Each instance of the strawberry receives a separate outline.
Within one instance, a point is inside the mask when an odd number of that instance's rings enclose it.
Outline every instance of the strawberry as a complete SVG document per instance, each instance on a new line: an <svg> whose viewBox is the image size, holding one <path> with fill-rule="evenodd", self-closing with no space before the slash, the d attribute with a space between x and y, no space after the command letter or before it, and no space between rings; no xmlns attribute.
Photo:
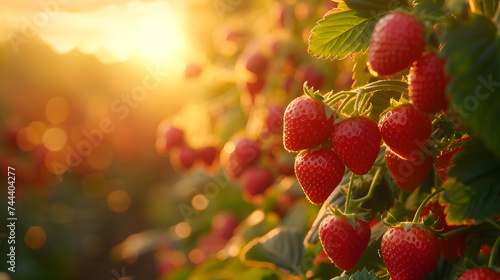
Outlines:
<svg viewBox="0 0 500 280"><path fill-rule="evenodd" d="M342 121L334 125L332 136L332 147L347 167L354 173L360 175L366 174L371 168L377 157L380 150L381 136L377 123L373 120L367 117L361 116L357 116Z"/></svg>
<svg viewBox="0 0 500 280"><path fill-rule="evenodd" d="M445 72L445 60L439 58L436 54L428 52L424 52L420 58L416 61L415 61L410 69L408 77L408 87L410 100L417 109L428 114L435 114L448 108L448 98L446 94L446 89L449 79Z"/></svg>
<svg viewBox="0 0 500 280"><path fill-rule="evenodd" d="M250 53L246 59L245 68L249 71L258 75L263 74L261 73L265 72L268 67L268 65L267 58L262 53L257 50L251 53Z"/></svg>
<svg viewBox="0 0 500 280"><path fill-rule="evenodd" d="M441 254L447 259L452 261L456 259L458 256L462 256L465 251L466 247L466 233L460 233L451 236L445 239L440 239L439 241ZM445 207L437 202L427 204L422 210L420 217L422 220L426 220L430 212L439 217L440 221L440 225L435 228L437 230L442 234L458 228L460 226L453 226L449 225L446 221L446 214L444 213Z"/></svg>
<svg viewBox="0 0 500 280"><path fill-rule="evenodd" d="M205 166L210 167L214 162L218 152L216 147L212 146L208 146L198 149L197 154L198 152L198 158Z"/></svg>
<svg viewBox="0 0 500 280"><path fill-rule="evenodd" d="M432 168L432 162L429 157L425 157L422 153L419 159L411 160L406 160L393 153L390 149L386 149L385 156L386 163L389 171L395 181L396 185L401 189L405 191L412 191L416 189L423 181L428 175Z"/></svg>
<svg viewBox="0 0 500 280"><path fill-rule="evenodd" d="M185 72L185 78L195 78L199 77L202 71L202 69L200 65L195 63L190 63L186 65Z"/></svg>
<svg viewBox="0 0 500 280"><path fill-rule="evenodd" d="M411 225L411 223L403 224L389 229L383 236L381 244L381 250L382 256L390 276L394 280L422 280L433 271L440 258L439 244L435 233L429 228L422 225Z"/></svg>
<svg viewBox="0 0 500 280"><path fill-rule="evenodd" d="M274 181L273 175L269 169L261 167L255 166L251 166L246 169L241 176L242 184L243 182L244 193L250 196L254 196L262 193L270 186L271 186Z"/></svg>
<svg viewBox="0 0 500 280"><path fill-rule="evenodd" d="M332 262L341 269L348 271L353 269L368 245L371 233L370 224L355 217L355 226L353 226L345 216L327 215L320 224L319 232L319 236L325 252Z"/></svg>
<svg viewBox="0 0 500 280"><path fill-rule="evenodd" d="M187 170L189 170L193 165L197 158L197 151L194 149L186 145L184 145L180 147L176 147L172 150L172 154L170 156L171 161L174 165L174 166L182 171Z"/></svg>
<svg viewBox="0 0 500 280"><path fill-rule="evenodd" d="M320 100L314 99L307 96L302 96L292 101L286 108L284 118L284 136L283 134L284 147L291 152L297 152L304 149L316 147L329 139L332 133L334 120L333 109L332 109Z"/></svg>
<svg viewBox="0 0 500 280"><path fill-rule="evenodd" d="M414 160L420 158L420 155L425 147L426 143L430 137L432 130L432 123L429 116L419 111L412 104L404 104L386 112L380 119L379 124L382 138L387 146L396 154L405 159L410 159Z"/></svg>
<svg viewBox="0 0 500 280"><path fill-rule="evenodd" d="M464 150L461 146L457 146L457 147L450 148L446 148L440 151L438 155L435 160L435 168L437 173L439 177L442 182L446 181L447 177L447 171L450 167L454 165L454 164L451 160L455 155L463 151ZM470 140L470 137L464 137L456 141L452 142L452 144Z"/></svg>
<svg viewBox="0 0 500 280"><path fill-rule="evenodd" d="M368 52L368 67L374 76L391 76L398 73L411 66L413 62L419 58L425 47L424 29L417 19L411 15L402 13L392 13L385 16L378 21L371 36L370 45Z"/></svg>
<svg viewBox="0 0 500 280"><path fill-rule="evenodd" d="M295 76L299 84L302 85L306 82L307 82L309 87L313 87L316 89L320 89L323 84L325 79L323 74L314 66L309 64L300 65Z"/></svg>
<svg viewBox="0 0 500 280"><path fill-rule="evenodd" d="M500 273L495 271L495 270L488 268L476 268L474 269L470 269L468 270L457 279L460 280L499 280L500 278Z"/></svg>
<svg viewBox="0 0 500 280"><path fill-rule="evenodd" d="M307 197L312 203L317 204L323 203L338 185L342 179L345 170L345 166L334 151L324 148L317 149L308 149L299 154L296 158L295 163L295 170L296 176L303 190Z"/></svg>
<svg viewBox="0 0 500 280"><path fill-rule="evenodd" d="M166 124L167 125L161 125L158 130L158 136L156 145L159 150L162 151L168 152L171 148L180 146L184 144L184 131L174 126Z"/></svg>
<svg viewBox="0 0 500 280"><path fill-rule="evenodd" d="M234 178L239 177L244 170L248 167L255 163L259 158L261 153L261 149L257 142L250 139L244 138L239 138L231 141L234 147L227 157L227 159L223 167L230 176Z"/></svg>
<svg viewBox="0 0 500 280"><path fill-rule="evenodd" d="M281 133L283 130L283 119L285 108L281 106L277 105L273 106L268 107L268 112L265 120L267 132L268 131L272 133Z"/></svg>
<svg viewBox="0 0 500 280"><path fill-rule="evenodd" d="M234 231L238 225L239 221L236 215L231 212L227 211L223 211L214 216L211 221L211 230L214 235L221 237L227 240L233 236Z"/></svg>

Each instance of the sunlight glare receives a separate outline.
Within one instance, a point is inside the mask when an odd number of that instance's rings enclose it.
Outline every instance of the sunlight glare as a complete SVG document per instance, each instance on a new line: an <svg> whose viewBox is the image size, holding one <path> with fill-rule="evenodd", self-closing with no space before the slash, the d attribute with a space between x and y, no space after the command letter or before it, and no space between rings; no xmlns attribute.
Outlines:
<svg viewBox="0 0 500 280"><path fill-rule="evenodd" d="M146 3L135 1L120 5L110 5L98 10L78 13L60 12L50 20L44 28L39 30L39 36L57 52L63 54L76 49L85 54L93 54L102 62L106 63L121 62L137 57L147 63L153 62L158 63L176 61L182 58L189 53L187 39L183 29L183 22L185 15L182 5L171 5L167 2L157 1Z"/></svg>

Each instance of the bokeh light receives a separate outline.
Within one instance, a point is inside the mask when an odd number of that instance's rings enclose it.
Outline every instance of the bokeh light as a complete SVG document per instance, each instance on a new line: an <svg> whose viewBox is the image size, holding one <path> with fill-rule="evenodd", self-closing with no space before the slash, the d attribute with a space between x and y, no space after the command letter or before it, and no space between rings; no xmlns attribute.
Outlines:
<svg viewBox="0 0 500 280"><path fill-rule="evenodd" d="M131 202L131 200L130 195L126 192L122 190L117 190L109 193L107 197L107 201L109 209L114 212L121 213L127 211L130 206Z"/></svg>
<svg viewBox="0 0 500 280"><path fill-rule="evenodd" d="M60 150L66 145L67 141L67 136L66 132L62 129L58 127L53 127L48 129L47 129L43 135L42 141L45 147L50 150L52 151L56 151Z"/></svg>
<svg viewBox="0 0 500 280"><path fill-rule="evenodd" d="M174 226L174 229L175 233L178 237L183 239L189 237L192 231L192 230L191 226L187 223L186 222L182 222Z"/></svg>
<svg viewBox="0 0 500 280"><path fill-rule="evenodd" d="M27 246L32 249L38 249L42 247L45 243L46 239L46 235L44 230L41 227L37 226L31 226L27 231L24 237L24 240Z"/></svg>

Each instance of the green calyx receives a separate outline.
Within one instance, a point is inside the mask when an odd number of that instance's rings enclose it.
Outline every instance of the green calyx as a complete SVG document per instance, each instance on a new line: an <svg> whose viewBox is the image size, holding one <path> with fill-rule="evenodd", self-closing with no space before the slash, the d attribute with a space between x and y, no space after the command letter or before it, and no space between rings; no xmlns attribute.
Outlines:
<svg viewBox="0 0 500 280"><path fill-rule="evenodd" d="M334 208L330 206L329 207L330 211L326 213L328 215L332 215L340 217L345 217L353 228L354 230L356 227L356 219L366 222L368 221L367 218L368 212L362 213L349 213L347 214L342 212L337 206Z"/></svg>
<svg viewBox="0 0 500 280"><path fill-rule="evenodd" d="M320 94L319 90L314 91L314 87L309 88L308 86L307 88L307 80L303 85L303 91L305 95L312 99L320 101L324 103L325 111L326 118L328 119L334 115L335 111L325 102L325 97ZM330 92L325 95L327 96L331 94L331 92Z"/></svg>

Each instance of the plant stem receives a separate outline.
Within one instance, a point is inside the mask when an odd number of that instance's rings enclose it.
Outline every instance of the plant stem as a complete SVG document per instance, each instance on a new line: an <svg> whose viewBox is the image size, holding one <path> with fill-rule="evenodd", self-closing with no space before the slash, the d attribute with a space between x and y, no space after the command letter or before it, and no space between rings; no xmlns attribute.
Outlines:
<svg viewBox="0 0 500 280"><path fill-rule="evenodd" d="M346 92L342 91L332 95L333 96L330 96L324 101L327 105L332 106L336 104L338 102L343 99L348 99L356 93L354 92Z"/></svg>
<svg viewBox="0 0 500 280"><path fill-rule="evenodd" d="M488 268L492 268L494 267L494 263L497 253L498 250L500 246L500 237L498 237L493 246L492 249L488 264Z"/></svg>
<svg viewBox="0 0 500 280"><path fill-rule="evenodd" d="M450 236L464 232L471 230L474 226L463 226L447 232L442 234L443 237L446 238L450 237Z"/></svg>
<svg viewBox="0 0 500 280"><path fill-rule="evenodd" d="M346 206L345 204L344 214L349 214L351 209L352 196L353 188L353 183L355 174L353 173L352 173L349 184L346 200Z"/></svg>
<svg viewBox="0 0 500 280"><path fill-rule="evenodd" d="M375 189L376 183L377 182L382 170L382 167L378 167L378 168L375 173L374 177L371 183L368 193L363 197L352 201L353 204L358 205L370 199L373 195Z"/></svg>
<svg viewBox="0 0 500 280"><path fill-rule="evenodd" d="M420 205L415 214L414 218L412 222L415 223L417 223L421 212L425 205L436 195L445 190L445 188L441 187L439 188L428 196Z"/></svg>
<svg viewBox="0 0 500 280"><path fill-rule="evenodd" d="M485 220L492 225L497 229L500 231L500 225L498 224L494 221L488 218L488 219Z"/></svg>
<svg viewBox="0 0 500 280"><path fill-rule="evenodd" d="M363 91L367 93L370 92L385 90L391 90L406 93L407 95L408 91L408 86L406 82L393 80L381 80L366 85L359 89L365 90Z"/></svg>

